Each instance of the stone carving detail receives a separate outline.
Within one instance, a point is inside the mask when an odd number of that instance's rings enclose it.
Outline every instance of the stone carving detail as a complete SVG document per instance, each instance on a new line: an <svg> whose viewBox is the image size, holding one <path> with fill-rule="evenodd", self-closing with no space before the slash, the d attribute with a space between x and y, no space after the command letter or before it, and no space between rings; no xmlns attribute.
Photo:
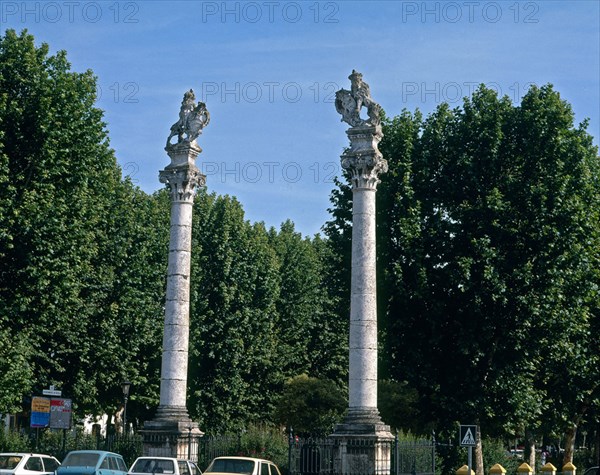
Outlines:
<svg viewBox="0 0 600 475"><path fill-rule="evenodd" d="M172 200L176 202L191 202L193 201L196 188L205 186L206 182L206 176L201 173L196 167L176 168L167 168L159 172L159 179L161 183L166 183L170 190Z"/></svg>
<svg viewBox="0 0 600 475"><path fill-rule="evenodd" d="M350 141L350 147L345 150L341 157L342 167L350 172L350 180L354 189L361 188L375 189L379 181L379 174L387 172L388 168L387 162L378 149L378 145L382 138L381 115L382 110L379 104L375 103L370 95L370 88L362 79L362 74L354 70L349 77L351 81L351 91L343 89L336 92L336 100L335 105L337 110L342 116L342 121L346 122L352 126L346 132ZM363 106L367 108L369 120L360 119L360 111Z"/></svg>
<svg viewBox="0 0 600 475"><path fill-rule="evenodd" d="M350 171L350 180L353 189L361 188L376 189L380 182L379 175L388 171L388 162L379 155L374 155L370 154L364 155L359 154L351 156L343 155L341 167Z"/></svg>
<svg viewBox="0 0 600 475"><path fill-rule="evenodd" d="M348 123L351 127L374 126L380 125L381 121L381 106L375 102L371 98L369 85L362 80L362 74L353 70L349 78L351 82L351 90L341 89L336 92L335 106L337 111L342 115L341 121ZM363 106L367 108L368 120L360 119L360 111Z"/></svg>
<svg viewBox="0 0 600 475"><path fill-rule="evenodd" d="M174 147L179 144L184 143L193 143L198 136L202 133L202 129L210 123L210 115L204 102L199 101L198 104L195 104L195 95L192 88L184 94L179 115L179 120L171 126L169 135L166 146L167 150ZM171 139L177 135L177 144L171 143Z"/></svg>

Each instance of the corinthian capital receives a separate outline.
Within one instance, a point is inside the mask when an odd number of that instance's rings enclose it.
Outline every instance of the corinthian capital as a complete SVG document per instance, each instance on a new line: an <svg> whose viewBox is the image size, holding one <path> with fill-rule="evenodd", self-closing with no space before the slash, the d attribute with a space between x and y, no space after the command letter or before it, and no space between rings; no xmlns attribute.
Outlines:
<svg viewBox="0 0 600 475"><path fill-rule="evenodd" d="M388 164L378 149L378 145L382 138L381 126L377 126L355 127L348 130L347 134L350 140L351 145L341 156L343 168L351 172L351 184L354 189L366 188L375 190L379 181L379 175L388 171Z"/></svg>
<svg viewBox="0 0 600 475"><path fill-rule="evenodd" d="M193 166L186 166L188 167L172 168L168 167L159 172L159 179L161 183L165 183L169 187L172 201L177 202L193 202L196 189L206 185L206 176L201 173L197 167Z"/></svg>

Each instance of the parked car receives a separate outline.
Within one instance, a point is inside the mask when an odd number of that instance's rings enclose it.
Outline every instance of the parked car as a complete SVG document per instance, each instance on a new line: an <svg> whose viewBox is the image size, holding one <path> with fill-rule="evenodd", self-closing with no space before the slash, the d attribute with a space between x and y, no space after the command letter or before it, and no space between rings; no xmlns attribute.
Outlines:
<svg viewBox="0 0 600 475"><path fill-rule="evenodd" d="M32 475L53 474L60 464L58 460L50 455L27 453L0 453L0 475Z"/></svg>
<svg viewBox="0 0 600 475"><path fill-rule="evenodd" d="M138 457L128 471L128 475L151 475L158 474L181 475L202 475L202 472L194 462L189 460L165 457Z"/></svg>
<svg viewBox="0 0 600 475"><path fill-rule="evenodd" d="M282 475L277 466L272 462L267 460L247 457L232 457L218 457L213 460L204 472L204 475L215 474L234 474L257 475Z"/></svg>
<svg viewBox="0 0 600 475"><path fill-rule="evenodd" d="M127 467L122 456L112 452L93 450L80 450L69 452L56 472L57 475L127 475Z"/></svg>

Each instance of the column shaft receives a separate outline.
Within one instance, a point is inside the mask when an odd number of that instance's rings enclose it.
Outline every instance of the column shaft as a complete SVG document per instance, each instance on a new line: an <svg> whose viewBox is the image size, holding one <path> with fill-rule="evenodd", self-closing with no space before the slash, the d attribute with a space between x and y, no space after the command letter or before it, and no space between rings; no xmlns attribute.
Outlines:
<svg viewBox="0 0 600 475"><path fill-rule="evenodd" d="M376 294L376 254L375 231L375 188L354 188L353 193L352 263L351 280L351 295L349 355L349 409L377 409L377 317Z"/></svg>
<svg viewBox="0 0 600 475"><path fill-rule="evenodd" d="M186 405L187 372L188 368L189 320L189 292L190 286L192 202L186 201L173 201L171 211L170 240L168 262L162 361L160 395L160 406L178 406L185 409Z"/></svg>

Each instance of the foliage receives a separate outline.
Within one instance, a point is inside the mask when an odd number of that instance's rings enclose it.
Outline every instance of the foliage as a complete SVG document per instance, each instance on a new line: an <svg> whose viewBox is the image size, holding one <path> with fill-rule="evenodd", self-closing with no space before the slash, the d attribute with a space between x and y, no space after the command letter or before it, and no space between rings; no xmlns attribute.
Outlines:
<svg viewBox="0 0 600 475"><path fill-rule="evenodd" d="M405 382L400 383L388 380L380 380L378 383L378 407L382 420L392 428L404 432L425 434L428 430L422 423L418 408L418 393Z"/></svg>
<svg viewBox="0 0 600 475"><path fill-rule="evenodd" d="M340 322L341 318L333 312L335 305L332 298L323 288L326 272L327 248L318 235L313 240L302 237L294 228L294 224L288 220L282 224L277 233L273 227L269 232L270 244L276 253L277 259L280 292L277 301L278 322L277 327L278 352L280 360L279 366L286 378L304 373L317 377L340 379L345 373L345 362L347 355L344 334L340 329L345 324Z"/></svg>
<svg viewBox="0 0 600 475"><path fill-rule="evenodd" d="M244 220L243 210L237 201L228 197L200 194L197 199L198 211L195 215L194 240L200 250L193 257L192 319L190 377L193 412L197 414L204 425L214 431L235 430L243 421L247 423L264 419L271 409L272 392L281 377L272 363L276 349L276 342L273 336L277 316L275 302L279 292L274 253L268 246L267 234L263 225L252 225Z"/></svg>
<svg viewBox="0 0 600 475"><path fill-rule="evenodd" d="M261 458L269 460L273 462L281 468L287 465L288 453L288 440L286 435L281 429L263 424L261 425L250 425L248 429L243 431L240 440L240 446L239 455Z"/></svg>
<svg viewBox="0 0 600 475"><path fill-rule="evenodd" d="M312 240L302 237L288 220L278 231L245 221L242 206L233 198L200 192L195 203L191 297L192 301L190 347L190 367L191 411L209 431L231 431L252 423L270 420L285 381L300 371L341 380L344 373L343 360L338 343L343 336L339 330L339 319L333 315L332 300L321 284L324 267L324 246L318 237Z"/></svg>
<svg viewBox="0 0 600 475"><path fill-rule="evenodd" d="M31 441L27 434L15 431L7 430L3 427L0 430L0 452L26 452L31 451Z"/></svg>
<svg viewBox="0 0 600 475"><path fill-rule="evenodd" d="M347 405L345 393L332 380L319 379L302 374L288 380L281 394L275 410L275 420L289 428L293 428L295 434L302 436L323 436L332 432L334 424L340 422Z"/></svg>
<svg viewBox="0 0 600 475"><path fill-rule="evenodd" d="M515 457L510 455L502 441L498 439L485 438L482 442L483 450L483 457L485 464L484 473L489 473L491 467L496 464L500 464L506 469L506 473L512 474L517 473L517 469L522 462L522 461Z"/></svg>
<svg viewBox="0 0 600 475"><path fill-rule="evenodd" d="M7 414L20 411L23 393L29 389L33 375L32 369L29 363L30 349L28 342L28 333L25 331L14 330L15 334L6 329L0 329L0 414Z"/></svg>
<svg viewBox="0 0 600 475"><path fill-rule="evenodd" d="M11 336L23 336L14 346L14 360L21 366L23 378L13 378L15 399L53 384L74 400L78 414L114 412L121 400L120 382L127 377L137 384L137 397L146 404L157 399L157 378L156 355L159 351L161 327L155 328L162 317L163 253L156 253L164 239L159 231L152 199L121 178L121 173L109 144L101 111L95 107L96 81L91 72L72 73L64 50L50 56L47 44L36 48L32 35L7 30L0 43L0 181L3 185L0 195L0 300L2 325Z"/></svg>

